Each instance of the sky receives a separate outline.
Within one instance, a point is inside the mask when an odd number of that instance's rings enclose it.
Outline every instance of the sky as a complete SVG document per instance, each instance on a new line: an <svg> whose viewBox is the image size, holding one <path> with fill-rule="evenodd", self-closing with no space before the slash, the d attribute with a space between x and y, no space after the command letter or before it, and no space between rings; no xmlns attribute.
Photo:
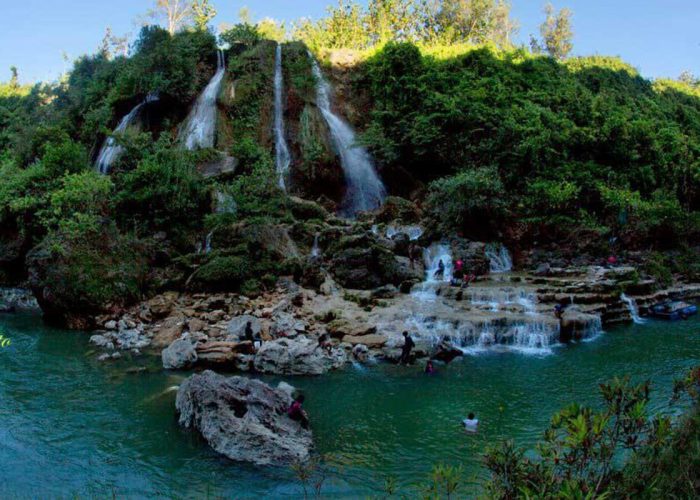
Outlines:
<svg viewBox="0 0 700 500"><path fill-rule="evenodd" d="M648 78L677 77L686 70L700 76L700 0L552 0L556 8L568 7L573 11L574 55L619 55ZM0 82L10 78L10 66L17 65L22 83L55 80L71 66L63 60L66 55L71 60L96 50L108 25L118 35L131 34L132 39L137 33L145 14L154 3L150 0L0 0ZM214 27L223 22L236 23L240 7L249 6L255 20L267 17L289 21L304 17L317 18L323 15L326 6L336 0L211 0L218 12ZM518 41L526 43L530 34L537 34L543 18L544 0L511 0L514 16L520 23Z"/></svg>

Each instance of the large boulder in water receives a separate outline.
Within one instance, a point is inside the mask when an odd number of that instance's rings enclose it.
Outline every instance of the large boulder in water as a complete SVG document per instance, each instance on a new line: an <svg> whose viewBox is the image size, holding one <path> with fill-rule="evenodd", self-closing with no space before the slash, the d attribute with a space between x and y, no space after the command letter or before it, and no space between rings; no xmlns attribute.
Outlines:
<svg viewBox="0 0 700 500"><path fill-rule="evenodd" d="M255 356L254 365L256 370L264 373L284 375L321 375L330 370L339 368L347 363L347 355L343 349L333 348L329 353L318 345L317 341L302 336L293 339L283 338L263 343Z"/></svg>
<svg viewBox="0 0 700 500"><path fill-rule="evenodd" d="M286 411L293 400L287 387L275 389L260 381L241 377L225 377L208 370L200 374L193 375L182 383L177 393L176 402L180 425L198 430L213 449L233 460L249 462L259 465L287 465L308 460L313 444L311 431L289 418Z"/></svg>
<svg viewBox="0 0 700 500"><path fill-rule="evenodd" d="M171 369L175 370L188 368L194 365L197 361L198 357L195 345L187 339L179 339L174 341L171 345L162 351L162 364L165 369Z"/></svg>

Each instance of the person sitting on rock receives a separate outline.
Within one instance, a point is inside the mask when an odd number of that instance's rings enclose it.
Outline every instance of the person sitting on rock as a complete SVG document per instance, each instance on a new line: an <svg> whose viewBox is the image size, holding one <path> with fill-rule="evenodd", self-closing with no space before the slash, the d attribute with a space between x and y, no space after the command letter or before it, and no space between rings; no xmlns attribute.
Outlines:
<svg viewBox="0 0 700 500"><path fill-rule="evenodd" d="M244 340L251 342L252 347L254 352L258 350L261 345L262 341L260 334L261 333L253 334L252 323L248 321L245 328L244 336Z"/></svg>
<svg viewBox="0 0 700 500"><path fill-rule="evenodd" d="M438 268L434 274L434 278L437 279L441 279L444 277L445 267L444 263L442 259L440 259L438 264Z"/></svg>
<svg viewBox="0 0 700 500"><path fill-rule="evenodd" d="M402 352L400 360L400 364L408 365L410 362L410 358L411 352L415 344L413 340L410 336L406 330L403 333L404 340L404 344L402 348Z"/></svg>
<svg viewBox="0 0 700 500"><path fill-rule="evenodd" d="M463 424L467 432L472 433L476 433L478 429L479 421L480 420L476 419L474 413L469 413L468 418L463 420Z"/></svg>
<svg viewBox="0 0 700 500"><path fill-rule="evenodd" d="M319 348L323 349L330 355L332 351L332 344L329 336L327 333L323 333L323 334L319 336L317 345L314 349L314 351Z"/></svg>
<svg viewBox="0 0 700 500"><path fill-rule="evenodd" d="M303 408L303 404L305 400L305 396L303 394L299 394L295 399L288 409L287 412L288 415L292 420L300 422L303 429L308 429L309 423L308 415Z"/></svg>

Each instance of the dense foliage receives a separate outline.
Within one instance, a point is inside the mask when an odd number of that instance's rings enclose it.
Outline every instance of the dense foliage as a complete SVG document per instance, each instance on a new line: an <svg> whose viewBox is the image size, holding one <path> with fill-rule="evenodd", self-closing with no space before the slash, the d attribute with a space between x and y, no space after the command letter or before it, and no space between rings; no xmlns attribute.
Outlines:
<svg viewBox="0 0 700 500"><path fill-rule="evenodd" d="M486 453L485 462L492 474L492 481L487 485L490 498L637 498L694 498L700 494L700 485L697 474L700 457L700 366L690 371L685 378L676 384L674 400L686 394L694 404L687 414L674 426L671 417L657 415L651 419L648 414L650 382L632 385L629 379L617 379L600 387L604 405L600 411L573 404L552 417L550 428L545 432L544 439L537 447L537 458L526 457L525 450L518 449L510 442L500 444ZM627 455L627 463L619 459Z"/></svg>
<svg viewBox="0 0 700 500"><path fill-rule="evenodd" d="M392 43L367 58L358 71L356 89L370 92L372 104L365 140L386 170L401 168L430 185L428 200L433 214L442 227L474 234L474 229L487 227L494 236L502 235L503 207L511 218L527 224L533 239L560 238L574 227L588 227L603 236L619 236L632 247L647 245L672 246L697 236L700 193L700 92L679 82L647 81L618 59L599 57L575 58L560 64L550 58L534 56L524 50L502 51L486 48L443 48L421 49L409 43Z"/></svg>

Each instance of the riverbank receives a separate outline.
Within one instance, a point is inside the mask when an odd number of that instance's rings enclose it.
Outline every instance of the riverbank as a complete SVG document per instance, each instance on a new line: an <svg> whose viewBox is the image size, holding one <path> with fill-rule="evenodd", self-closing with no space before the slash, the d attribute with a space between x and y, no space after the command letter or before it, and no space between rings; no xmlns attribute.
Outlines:
<svg viewBox="0 0 700 500"><path fill-rule="evenodd" d="M305 392L317 452L331 457L331 463L344 464L342 471L331 467L325 492L343 497L377 494L386 476L396 477L401 491L412 494L436 462L463 464L473 492L484 474L479 461L485 446L501 439L514 438L519 445L530 446L540 437L553 412L573 401L597 405L597 384L618 375L631 374L635 380L652 379L652 412L665 411L673 380L696 362L700 346L697 318L685 322L671 323L655 322L611 328L593 341L556 349L551 356L526 356L495 352L472 353L440 370L435 377L425 377L418 368L380 364L361 369L351 367L320 377L261 377L272 385L284 379ZM7 445L0 450L0 466L8 473L0 492L9 497L65 495L67 491L83 496L156 494L175 497L202 496L281 497L298 495L301 491L291 471L285 468L258 468L220 458L194 434L178 427L174 413L175 388L184 378L184 374L166 372L150 357L101 363L84 333L49 329L34 315L0 315L0 325L14 343L0 354L0 395L4 402L2 440ZM477 436L465 436L458 423L467 411L475 411L484 425Z"/></svg>
<svg viewBox="0 0 700 500"><path fill-rule="evenodd" d="M659 290L653 280L639 280L633 267L596 267L551 269L541 274L498 272L483 276L466 288L451 286L449 270L443 279L432 279L437 260L444 254L426 251L426 280L402 291L390 285L367 291L344 289L328 276L318 289L305 288L290 280L282 280L276 290L253 299L235 294L192 294L171 292L157 296L117 315L105 315L95 319L105 329L94 334L91 341L101 349L99 359L107 361L129 354L138 356L145 353L163 357L164 367L171 369L214 369L226 372L252 372L286 375L319 375L350 363L397 362L403 343L402 331L409 331L416 341L415 360L422 363L429 357L448 362L469 352L508 351L547 356L559 344L594 337L613 325L631 322L651 305L669 299L694 301L700 296L700 284L685 284ZM317 349L318 341L325 334L329 339L329 350ZM248 322L257 344L246 341L245 329ZM556 304L565 309L561 321L553 314Z"/></svg>

